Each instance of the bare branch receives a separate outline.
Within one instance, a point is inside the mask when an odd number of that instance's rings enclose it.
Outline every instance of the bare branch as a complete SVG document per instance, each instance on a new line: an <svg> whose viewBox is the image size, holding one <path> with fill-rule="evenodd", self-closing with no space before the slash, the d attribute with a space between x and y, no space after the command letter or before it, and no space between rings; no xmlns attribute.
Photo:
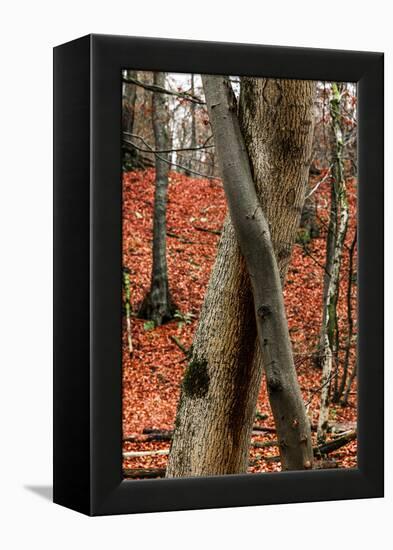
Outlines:
<svg viewBox="0 0 393 550"><path fill-rule="evenodd" d="M146 149L138 148L131 140L126 142L132 145L140 151L153 154L162 153L160 154L175 152L195 151L204 150L210 148L214 148L214 145L203 145L195 147L174 148L170 149L160 150L156 150L150 146ZM144 140L139 135L128 132L123 132L123 134L137 139Z"/></svg>
<svg viewBox="0 0 393 550"><path fill-rule="evenodd" d="M220 178L212 176L209 176L188 168L184 166L174 162L168 160L156 153L152 147L140 136L138 136L144 145L158 158L171 166L174 166L192 174L197 175L205 179L220 181ZM132 147L140 151L143 151L143 149L128 141L123 139L123 145L126 149Z"/></svg>
<svg viewBox="0 0 393 550"><path fill-rule="evenodd" d="M317 183L311 191L306 195L305 199L309 198L319 187L322 183L327 180L327 178L331 176L331 171L332 165L330 165L324 177L318 182Z"/></svg>
<svg viewBox="0 0 393 550"><path fill-rule="evenodd" d="M178 97L190 101L199 105L205 105L205 103L197 97L185 92L178 92L171 90L152 84L145 83L133 78L129 77L127 78L123 77L122 79L123 83L129 84L133 84L141 87L149 91L161 93Z"/></svg>

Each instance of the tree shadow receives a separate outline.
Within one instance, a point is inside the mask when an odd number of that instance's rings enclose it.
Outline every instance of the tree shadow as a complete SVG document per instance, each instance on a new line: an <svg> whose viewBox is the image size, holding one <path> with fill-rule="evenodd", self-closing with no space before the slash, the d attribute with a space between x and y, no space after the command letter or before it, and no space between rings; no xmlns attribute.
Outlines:
<svg viewBox="0 0 393 550"><path fill-rule="evenodd" d="M49 485L25 485L24 488L38 495L46 500L48 500L52 501L53 495L53 487Z"/></svg>

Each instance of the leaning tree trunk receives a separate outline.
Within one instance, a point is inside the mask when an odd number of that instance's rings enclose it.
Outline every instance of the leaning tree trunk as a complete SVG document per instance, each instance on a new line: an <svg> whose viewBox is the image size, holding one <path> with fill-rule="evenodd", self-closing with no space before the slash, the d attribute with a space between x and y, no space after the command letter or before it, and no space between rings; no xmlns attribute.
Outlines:
<svg viewBox="0 0 393 550"><path fill-rule="evenodd" d="M334 138L332 147L333 155L333 175L332 188L335 199L335 209L330 211L333 216L334 240L333 251L329 250L329 240L327 246L327 258L326 269L328 273L328 282L324 299L323 321L321 333L321 351L322 373L320 408L317 435L319 444L325 440L329 416L330 387L333 376L337 379L338 373L338 342L337 333L338 329L337 316L337 307L339 292L340 273L342 254L347 231L349 214L343 166L343 143L340 118L341 114L340 109L341 95L337 85L332 83L333 97L330 103L330 110ZM335 371L333 371L333 362L335 366ZM328 227L332 225L331 219Z"/></svg>
<svg viewBox="0 0 393 550"><path fill-rule="evenodd" d="M248 450L262 374L262 362L260 348L256 341L257 335L251 286L244 259L240 251L231 221L226 218L216 260L213 268L194 341L192 355L184 377L175 425L175 431L166 476L171 477L226 474L246 472L248 463ZM314 83L305 81L259 79L247 78L242 81L240 108L240 123L251 164L254 181L259 200L270 227L270 232L281 278L284 280L299 222L305 194L312 144ZM307 462L301 451L297 459L283 464L283 468L302 469ZM273 408L277 393L274 382L268 387ZM309 449L309 434L306 430L307 443L298 441L295 447ZM281 450L286 450L286 441L281 441ZM293 430L297 433L299 427L295 421Z"/></svg>
<svg viewBox="0 0 393 550"><path fill-rule="evenodd" d="M166 219L169 165L168 160L168 154L161 153L155 157L156 172L153 223L153 257L150 289L143 301L139 311L139 317L154 321L155 325L160 325L170 320L173 316L175 309L170 293L169 286L166 253ZM168 114L165 94L154 92L152 105L153 109L152 116L156 150L169 150L169 140L167 130L167 118ZM165 73L157 72L154 75L154 84L161 87L165 87Z"/></svg>

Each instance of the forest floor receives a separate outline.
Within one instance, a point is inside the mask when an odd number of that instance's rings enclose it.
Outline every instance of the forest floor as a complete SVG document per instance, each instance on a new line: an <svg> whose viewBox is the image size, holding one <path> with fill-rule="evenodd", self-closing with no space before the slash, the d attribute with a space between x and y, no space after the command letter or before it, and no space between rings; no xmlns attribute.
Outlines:
<svg viewBox="0 0 393 550"><path fill-rule="evenodd" d="M151 268L152 214L154 195L154 169L144 171L128 172L123 175L123 265L129 269L131 288L133 356L129 356L125 320L123 326L123 438L132 435L142 441L145 429L169 430L173 428L181 383L186 365L185 355L170 337L174 336L188 349L191 344L212 267L215 259L219 235L226 213L224 193L220 181L192 178L174 172L170 173L167 221L167 253L170 288L179 313L177 320L153 329L150 324L136 317L138 307L149 287ZM329 197L329 178L318 189L318 215L321 232L319 237L306 244L295 244L284 290L286 309L299 382L312 424L318 421L321 374L314 361L322 313L322 293L325 256L326 226L328 219ZM356 220L356 182L350 179L348 186L350 209L350 220L343 260L338 311L342 342L345 342L347 319L348 249L353 238ZM253 435L252 441L275 440L274 425L264 381L258 399L256 425L269 429ZM342 425L343 429L353 429L357 424L356 378L352 386L348 406L330 405L330 422ZM268 472L281 470L280 461L270 459L278 454L278 448L273 445L265 448L250 448L249 472ZM355 440L329 455L332 466L347 468L356 467L357 442ZM129 458L123 461L123 468L165 468L167 455ZM123 451L169 450L170 441L123 442ZM356 322L356 284L353 284L353 316ZM355 363L356 355L354 347L351 351L351 370ZM309 182L311 188L322 175Z"/></svg>

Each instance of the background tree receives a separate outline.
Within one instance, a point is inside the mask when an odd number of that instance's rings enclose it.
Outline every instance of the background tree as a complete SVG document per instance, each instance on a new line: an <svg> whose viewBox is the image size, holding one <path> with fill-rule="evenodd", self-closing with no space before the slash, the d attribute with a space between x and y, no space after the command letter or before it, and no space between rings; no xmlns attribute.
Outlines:
<svg viewBox="0 0 393 550"><path fill-rule="evenodd" d="M136 85L131 81L137 78L137 71L127 70L125 72L125 78L123 82L123 92L122 115L122 128L123 132L132 133L134 124L135 114L135 107L136 101L137 89Z"/></svg>
<svg viewBox="0 0 393 550"><path fill-rule="evenodd" d="M342 256L348 224L349 213L344 172L343 155L344 147L343 134L341 124L341 105L342 89L338 84L332 83L332 98L330 102L330 111L332 126L332 175L330 216L326 249L326 258L323 315L320 339L320 359L322 367L322 384L321 401L317 435L319 442L323 442L328 428L330 389L333 376L335 380L334 386L337 387L339 356L339 332L337 310L339 291L339 282Z"/></svg>
<svg viewBox="0 0 393 550"><path fill-rule="evenodd" d="M256 328L252 295L249 277L231 222L227 217L193 344L191 358L184 377L167 471L169 477L234 473L245 472L248 464L248 451L257 398L262 376L262 361L260 348L256 341ZM240 123L251 164L257 195L268 222L281 279L284 280L298 226L304 200L312 147L314 83L305 81L242 78L240 105ZM299 426L306 431L297 437L296 447L303 445L309 449L309 437L302 418L274 417L277 422L291 423L296 431ZM295 461L290 460L286 440L280 440L280 453L288 457L283 466L296 469L309 466L299 452ZM275 386L274 377L270 375L269 394L273 410L278 411L276 396L280 393ZM274 366L269 372L274 375Z"/></svg>
<svg viewBox="0 0 393 550"><path fill-rule="evenodd" d="M168 184L169 157L167 152L162 152L154 157L156 170L153 223L153 238L152 253L153 257L150 289L142 302L139 312L140 317L151 320L158 326L172 319L175 309L171 296L169 286L166 252L166 219ZM166 95L159 92L154 92L152 105L153 111L152 117L156 151L165 151L170 148L170 142L168 134L168 112ZM165 73L154 72L154 85L164 88L166 77Z"/></svg>
<svg viewBox="0 0 393 550"><path fill-rule="evenodd" d="M355 275L354 266L354 255L357 242L357 230L355 227L354 235L349 250L349 256L348 277L346 299L347 297L347 305L348 330L345 353L342 377L340 383L337 393L333 398L334 402L341 400L341 405L347 407L349 395L356 373L356 361L353 367L351 374L349 375L350 358L354 335L353 303L352 289L354 284Z"/></svg>

